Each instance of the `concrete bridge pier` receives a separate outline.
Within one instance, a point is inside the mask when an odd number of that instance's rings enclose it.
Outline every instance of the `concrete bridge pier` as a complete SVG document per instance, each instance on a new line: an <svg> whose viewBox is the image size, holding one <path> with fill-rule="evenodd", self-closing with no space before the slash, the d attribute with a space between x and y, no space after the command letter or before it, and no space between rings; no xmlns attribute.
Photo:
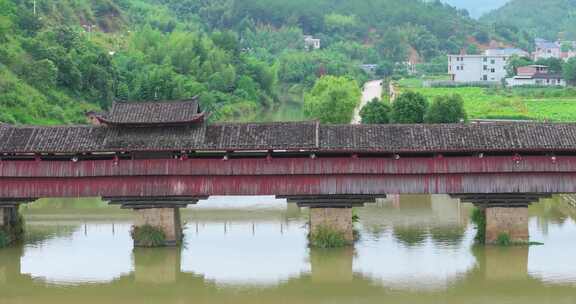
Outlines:
<svg viewBox="0 0 576 304"><path fill-rule="evenodd" d="M109 204L118 204L124 209L133 209L136 215L133 227L133 235L135 247L173 247L178 246L182 243L183 235L180 212L180 208L185 208L191 204L195 204L200 200L208 197L172 197L152 198L130 197L124 197L120 198L103 198L111 202ZM151 226L162 232L165 239L164 244L156 244L152 245L137 238L137 229L141 228L146 226Z"/></svg>
<svg viewBox="0 0 576 304"><path fill-rule="evenodd" d="M320 229L326 228L341 233L346 240L350 243L354 241L353 218L352 207L362 207L366 203L375 203L378 197L371 195L319 195L315 196L276 196L280 199L287 199L288 203L295 203L300 207L308 207L310 211L309 227L311 236Z"/></svg>
<svg viewBox="0 0 576 304"><path fill-rule="evenodd" d="M482 211L485 218L485 244L498 244L500 238L505 236L513 243L529 243L529 224L528 208L532 203L537 202L542 198L552 196L547 194L467 194L465 195L451 195L458 198L463 202L468 202L472 203Z"/></svg>

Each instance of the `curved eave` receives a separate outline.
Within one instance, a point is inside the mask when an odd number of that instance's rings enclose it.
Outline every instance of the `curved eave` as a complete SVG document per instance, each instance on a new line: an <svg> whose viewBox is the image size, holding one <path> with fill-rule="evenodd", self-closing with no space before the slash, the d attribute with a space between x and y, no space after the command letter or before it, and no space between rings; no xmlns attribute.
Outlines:
<svg viewBox="0 0 576 304"><path fill-rule="evenodd" d="M138 127L161 126L184 126L193 124L204 123L206 115L205 112L203 112L193 116L190 120L176 121L171 121L149 122L121 122L108 119L102 116L96 116L96 119L102 124L111 126L122 127Z"/></svg>

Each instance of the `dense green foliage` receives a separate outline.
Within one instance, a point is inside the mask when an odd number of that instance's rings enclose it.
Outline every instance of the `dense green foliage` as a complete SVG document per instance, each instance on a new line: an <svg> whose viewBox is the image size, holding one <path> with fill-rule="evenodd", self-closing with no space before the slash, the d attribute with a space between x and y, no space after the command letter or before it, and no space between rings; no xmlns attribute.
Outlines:
<svg viewBox="0 0 576 304"><path fill-rule="evenodd" d="M87 110L105 109L114 101L177 99L200 95L206 107L214 112L213 119L226 120L249 120L276 117L258 114L290 108L284 104L302 104L302 95L288 94L289 99L279 95L295 85L304 85L303 90L310 89L318 78L325 75L344 76L362 82L371 77L359 67L364 63L377 64L376 75L381 76L406 73L403 63L409 59L433 62L421 65L421 71L445 71L445 55L469 46L471 35L486 44L494 36L490 29L469 18L465 12L441 3L416 0L321 1L247 0L85 0L37 1L36 13L31 0L0 0L0 121L11 123L38 123L47 124L84 122L82 113ZM321 39L322 49L307 51L304 45L304 34Z"/></svg>
<svg viewBox="0 0 576 304"><path fill-rule="evenodd" d="M358 85L354 80L350 80L344 77L324 76L318 80L310 92L306 94L304 107L305 113L309 118L316 119L323 123L336 124L348 124L352 119L353 113L360 100L361 91Z"/></svg>
<svg viewBox="0 0 576 304"><path fill-rule="evenodd" d="M445 123L456 123L464 121L468 118L464 108L464 103L462 98L458 95L452 95L450 96L440 96L436 97L430 106L426 114L424 119L426 123L434 124Z"/></svg>
<svg viewBox="0 0 576 304"><path fill-rule="evenodd" d="M1 75L0 80L0 121L11 123L67 123L84 121L82 114L87 109L108 108L113 101L184 99L200 95L208 108L219 107L214 117L224 119L247 119L255 115L259 106L265 107L274 103L275 73L273 68L254 57L241 55L236 35L229 32L203 33L187 23L169 20L170 26L159 21L154 6L140 6L141 1L117 1L121 6L108 1L63 1L50 6L39 0L37 10L42 16L32 15L29 1L16 1L0 0L1 27L0 54ZM104 32L124 28L125 18L134 20L134 31ZM88 26L93 22L97 23L86 32L81 25Z"/></svg>
<svg viewBox="0 0 576 304"><path fill-rule="evenodd" d="M164 232L160 229L150 225L145 225L141 226L135 226L132 228L131 235L136 245L140 247L162 247L166 245L166 236Z"/></svg>
<svg viewBox="0 0 576 304"><path fill-rule="evenodd" d="M423 123L424 121L424 117L428 108L428 102L425 96L416 92L409 91L400 95L394 102L392 108L392 118L393 122L402 124Z"/></svg>
<svg viewBox="0 0 576 304"><path fill-rule="evenodd" d="M563 74L564 78L567 82L572 84L576 84L576 58L572 58L567 61L563 67Z"/></svg>
<svg viewBox="0 0 576 304"><path fill-rule="evenodd" d="M350 245L350 242L346 240L343 232L337 231L329 227L325 226L321 226L316 228L309 238L309 242L311 247L318 248L335 248L342 247Z"/></svg>
<svg viewBox="0 0 576 304"><path fill-rule="evenodd" d="M360 113L362 120L362 124L385 124L390 123L391 119L391 108L389 104L376 99L370 102L363 107Z"/></svg>
<svg viewBox="0 0 576 304"><path fill-rule="evenodd" d="M361 83L370 78L407 74L406 61L417 62L416 71L425 74L440 74L446 71L446 54L466 49L476 53L495 39L528 49L534 35L511 25L486 25L471 19L467 12L436 1L404 0L335 1L271 0L86 0L36 1L36 12L32 0L0 0L0 121L10 123L34 123L47 124L84 122L83 112L108 108L115 101L179 99L200 95L205 108L213 112L212 119L240 121L301 117L304 96L321 76L343 76ZM307 50L304 43L305 34L321 39L321 49ZM362 71L360 65L369 63L378 65L374 73ZM286 110L288 114L271 115Z"/></svg>
<svg viewBox="0 0 576 304"><path fill-rule="evenodd" d="M474 208L471 214L471 221L475 224L477 231L475 238L476 245L477 244L481 245L485 244L486 238L486 217L485 210L484 210L480 208Z"/></svg>
<svg viewBox="0 0 576 304"><path fill-rule="evenodd" d="M475 17L479 17L482 15L500 7L507 3L510 0L484 0L480 1L460 0L442 0L449 4L460 8L465 9L469 12L471 16Z"/></svg>
<svg viewBox="0 0 576 304"><path fill-rule="evenodd" d="M0 226L0 248L8 247L12 242L16 241L20 241L24 236L24 230L25 222L23 217L19 214L13 221L8 224L4 226Z"/></svg>
<svg viewBox="0 0 576 304"><path fill-rule="evenodd" d="M480 19L484 22L493 24L496 30L504 34L514 35L520 32L528 32L530 35L550 39L558 39L561 32L564 39L576 39L576 18L574 14L576 7L576 2L572 0L512 0L499 9L488 14Z"/></svg>

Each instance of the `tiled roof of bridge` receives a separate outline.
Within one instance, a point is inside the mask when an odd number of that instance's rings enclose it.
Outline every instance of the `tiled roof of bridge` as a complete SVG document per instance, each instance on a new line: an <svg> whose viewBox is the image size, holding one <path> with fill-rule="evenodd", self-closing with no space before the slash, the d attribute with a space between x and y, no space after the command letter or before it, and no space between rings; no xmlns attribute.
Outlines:
<svg viewBox="0 0 576 304"><path fill-rule="evenodd" d="M103 129L86 126L60 126L58 127L16 127L0 128L0 152L8 153L15 152L51 152L56 153L60 152L64 153L69 152L86 152L98 150L103 145L104 135Z"/></svg>
<svg viewBox="0 0 576 304"><path fill-rule="evenodd" d="M205 146L210 149L225 150L231 150L238 149L242 150L251 149L257 150L280 149L286 149L290 150L301 149L315 149L317 142L316 138L318 126L317 122L302 122L298 123L264 123L258 124L254 123L242 124L223 124L211 125L207 127L205 139Z"/></svg>
<svg viewBox="0 0 576 304"><path fill-rule="evenodd" d="M101 120L111 124L152 124L175 123L182 123L194 121L198 118L200 113L199 104L197 98L190 99L192 100L177 102L128 102L114 103L109 112L96 114Z"/></svg>
<svg viewBox="0 0 576 304"><path fill-rule="evenodd" d="M358 126L342 125L322 126L320 134L320 145L323 150L349 150L395 152L435 152L496 151L557 150L576 150L576 124L511 123L499 123L495 124L450 124L428 125L362 125Z"/></svg>
<svg viewBox="0 0 576 304"><path fill-rule="evenodd" d="M99 150L118 151L118 150L127 151L172 150L193 150L204 146L204 138L206 131L206 125L198 125L200 126L178 127L142 128L135 127L129 128L121 128L117 127L109 128L103 128L105 133L105 139Z"/></svg>
<svg viewBox="0 0 576 304"><path fill-rule="evenodd" d="M313 121L300 123L228 124L203 125L188 127L168 127L128 128L92 126L28 127L17 127L0 125L0 153L49 153L53 152L70 153L97 151L208 150L294 150L403 152L438 152L509 151L576 151L576 124L512 123L481 124L423 125L319 125Z"/></svg>

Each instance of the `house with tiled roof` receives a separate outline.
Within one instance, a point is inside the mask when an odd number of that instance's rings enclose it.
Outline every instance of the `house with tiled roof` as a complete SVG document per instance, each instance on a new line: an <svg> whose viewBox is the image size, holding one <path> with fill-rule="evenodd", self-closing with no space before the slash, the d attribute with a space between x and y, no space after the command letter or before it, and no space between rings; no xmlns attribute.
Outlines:
<svg viewBox="0 0 576 304"><path fill-rule="evenodd" d="M506 80L507 85L512 87L523 86L557 87L566 87L566 82L562 75L555 73L551 73L548 66L540 65L530 65L517 68L517 74L513 77Z"/></svg>

